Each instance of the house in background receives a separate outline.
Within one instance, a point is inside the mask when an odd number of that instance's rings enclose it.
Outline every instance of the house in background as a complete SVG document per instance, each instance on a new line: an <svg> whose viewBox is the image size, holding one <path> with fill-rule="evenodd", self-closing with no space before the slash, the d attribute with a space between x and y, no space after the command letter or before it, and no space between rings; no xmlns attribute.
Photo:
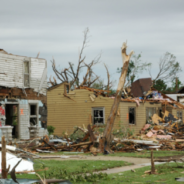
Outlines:
<svg viewBox="0 0 184 184"><path fill-rule="evenodd" d="M37 127L37 136L45 134L45 129L41 125L40 117L39 112L39 107L42 107L46 102L47 78L47 61L44 59L21 56L10 54L0 48L0 135L5 135L7 139L11 139L11 133L13 138L26 139L30 139L30 127ZM10 130L8 130L9 126ZM5 130L7 129L7 133Z"/></svg>
<svg viewBox="0 0 184 184"><path fill-rule="evenodd" d="M174 100L184 105L184 87L181 87L183 88L179 88L181 89L179 90L175 93L171 94L167 94L167 96L168 96Z"/></svg>
<svg viewBox="0 0 184 184"><path fill-rule="evenodd" d="M75 126L79 126L91 124L92 125L102 126L106 124L114 99L114 97L107 97L104 91L96 89L84 87L80 87L79 89L74 89L72 92L68 83L63 83L49 88L47 94L47 115L48 125L54 126L55 130L54 134L61 136L66 130L69 134L73 132ZM163 111L167 110L177 116L177 112L182 112L182 120L184 120L184 105L178 105L178 107L176 102L165 95L161 98L151 97L149 99L143 100L139 98L122 98L119 107L116 117L114 126L114 130L123 127L132 129L135 133L139 133L145 124L155 113L161 116ZM141 91L147 93L150 86L146 91ZM156 93L154 90L154 96Z"/></svg>

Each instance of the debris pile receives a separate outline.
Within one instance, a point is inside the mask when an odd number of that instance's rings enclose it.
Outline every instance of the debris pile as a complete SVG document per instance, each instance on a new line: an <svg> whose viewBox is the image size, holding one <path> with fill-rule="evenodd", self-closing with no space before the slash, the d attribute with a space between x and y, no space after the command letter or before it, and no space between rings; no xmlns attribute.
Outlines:
<svg viewBox="0 0 184 184"><path fill-rule="evenodd" d="M162 118L155 113L150 120L142 129L140 134L134 135L127 134L127 137L118 137L117 132L112 135L111 150L115 152L128 152L141 151L147 149L177 150L184 150L184 125L182 121L167 111L165 111ZM20 141L16 143L17 150L21 156L28 155L29 152L31 157L36 153L45 153L61 151L91 153L96 156L100 151L99 146L100 141L103 136L103 128L100 129L98 126L92 126L88 125L87 128L83 125L83 127L76 127L73 133L69 137L66 132L63 137L59 137L55 136L52 140L47 135L42 138L31 139L26 141ZM104 153L106 153L106 149L104 146ZM25 151L19 152L20 149Z"/></svg>
<svg viewBox="0 0 184 184"><path fill-rule="evenodd" d="M155 113L152 117L152 120L149 121L148 124L145 125L142 130L141 133L146 135L147 138L151 138L164 139L169 140L173 138L181 138L184 132L184 125L182 121L167 111L166 110L163 119L156 114Z"/></svg>

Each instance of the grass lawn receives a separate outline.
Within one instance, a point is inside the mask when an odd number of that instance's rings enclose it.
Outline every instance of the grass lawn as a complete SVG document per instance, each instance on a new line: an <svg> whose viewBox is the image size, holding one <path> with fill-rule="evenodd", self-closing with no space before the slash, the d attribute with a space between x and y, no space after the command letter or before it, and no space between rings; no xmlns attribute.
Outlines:
<svg viewBox="0 0 184 184"><path fill-rule="evenodd" d="M45 171L41 171L35 172L43 176L43 174L49 179L55 177L59 179L61 179L62 174L66 174L66 173L70 175L72 174L76 174L80 173L96 171L105 170L109 168L119 167L124 166L130 165L132 164L127 162L121 161L96 161L76 160L68 160L64 161L54 160L35 160L35 162L34 167L35 171L42 169L48 168L49 169ZM37 179L37 176L34 174L16 174L17 178Z"/></svg>
<svg viewBox="0 0 184 184"><path fill-rule="evenodd" d="M114 154L103 155L105 156L110 156L125 157L129 157L146 158L150 158L150 156L151 152L147 150L140 152L115 152ZM154 151L154 156L155 158L162 157L171 156L184 155L184 151L164 151L160 150L158 151ZM86 153L74 152L75 153L69 152L53 152L55 153L49 153L47 154L43 153L39 154L40 156L43 155L77 155L81 156L88 155L88 156L92 154L90 153L88 153L84 154ZM98 154L98 156L102 156L103 154Z"/></svg>
<svg viewBox="0 0 184 184"><path fill-rule="evenodd" d="M150 170L151 167L150 166L138 169L135 169L136 172L129 171L121 172L123 173L113 174L109 175L109 179L107 180L100 180L100 182L96 182L95 184L99 183L100 184L119 184L123 183L140 184L172 184L183 183L175 181L175 178L184 177L184 168L173 168L177 166L177 165L184 166L184 164L181 164L171 163L169 164L157 165L156 167L158 174L154 175L152 175L144 174L145 171ZM82 183L85 184L93 184L89 182L85 182L87 183Z"/></svg>
<svg viewBox="0 0 184 184"><path fill-rule="evenodd" d="M173 184L178 183L175 179L175 178L184 177L184 164L182 163L171 163L169 164L164 164L155 166L157 170L157 174L156 175L152 175L144 174L145 171L150 170L151 167L149 166L138 169L135 169L135 172L130 171L126 171L121 173L113 174L108 175L105 179L99 177L96 181L90 182L73 182L71 183L78 184L119 184L124 183L139 184L137 183L144 184ZM48 173L45 178L54 178L52 177L56 175L52 173L58 172L58 167L62 169L67 169L69 173L73 174L82 171L82 167L86 164L88 164L87 167L88 171L109 168L112 166L122 165L126 165L128 163L121 162L120 161L118 165L116 161L105 161L107 162L101 161L94 162L84 161L58 161L46 161L42 161L49 167L50 177ZM30 174L24 174L20 175L17 175L17 178L38 179L35 175ZM35 164L35 169L40 169L41 167L39 162ZM62 178L62 176L59 172L56 178ZM44 172L42 171L43 172L38 172L39 174L43 176ZM178 166L183 166L183 168L175 168Z"/></svg>
<svg viewBox="0 0 184 184"><path fill-rule="evenodd" d="M126 152L115 152L117 153L106 155L109 156L113 156L128 157L146 158L150 158L151 152L152 151L144 150L146 151L138 152L134 152L130 153ZM183 155L184 157L184 151L165 151L159 150L157 151L153 151L154 155L154 158L163 157L170 156L174 156Z"/></svg>

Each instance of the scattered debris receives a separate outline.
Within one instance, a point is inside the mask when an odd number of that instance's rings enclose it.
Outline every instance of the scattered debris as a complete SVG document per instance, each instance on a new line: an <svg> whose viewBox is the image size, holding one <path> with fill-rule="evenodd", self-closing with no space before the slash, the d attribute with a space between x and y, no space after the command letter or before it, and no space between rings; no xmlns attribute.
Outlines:
<svg viewBox="0 0 184 184"><path fill-rule="evenodd" d="M180 182L184 182L184 177L180 178L175 178L175 180Z"/></svg>
<svg viewBox="0 0 184 184"><path fill-rule="evenodd" d="M16 171L17 172L22 172L27 171L34 172L33 163L33 162L20 158L19 158L16 156L12 154L7 152L6 155L6 164L9 165L10 165L10 169L11 171L18 162L19 162L21 163L17 166ZM0 160L2 159L1 156L2 157L0 153ZM1 171L1 164L0 166L0 173Z"/></svg>
<svg viewBox="0 0 184 184"><path fill-rule="evenodd" d="M173 121L166 123L164 119L154 114L151 121L144 126L140 134L128 136L128 138L126 139L117 138L117 132L112 137L112 141L110 145L110 149L115 152L131 152L147 150L184 150L184 123L177 119ZM88 125L86 129L84 125L83 127L76 127L71 137L71 138L66 134L62 137L56 137L50 140L47 135L42 138L36 139L34 142L31 138L28 144L28 140L25 148L22 143L15 143L21 148L16 148L12 146L7 145L6 148L10 151L19 153L21 156L22 154L36 158L42 158L35 153L48 153L60 151L74 153L91 153L95 156L102 151L99 147L99 143L104 134L100 130L98 126L92 126ZM166 110L164 117L173 117Z"/></svg>

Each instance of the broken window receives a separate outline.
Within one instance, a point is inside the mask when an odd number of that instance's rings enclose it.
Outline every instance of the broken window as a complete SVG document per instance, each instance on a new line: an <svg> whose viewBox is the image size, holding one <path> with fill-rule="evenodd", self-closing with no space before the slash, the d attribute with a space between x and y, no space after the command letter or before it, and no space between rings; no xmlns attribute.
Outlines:
<svg viewBox="0 0 184 184"><path fill-rule="evenodd" d="M25 87L29 87L29 63L30 62L26 61L24 63L24 85Z"/></svg>
<svg viewBox="0 0 184 184"><path fill-rule="evenodd" d="M30 104L30 125L32 126L37 125L38 119L37 105L38 104Z"/></svg>
<svg viewBox="0 0 184 184"><path fill-rule="evenodd" d="M64 88L65 86L64 93L65 91L65 95L69 93L70 86L68 85L70 84L65 84Z"/></svg>
<svg viewBox="0 0 184 184"><path fill-rule="evenodd" d="M150 121L152 118L152 117L156 112L156 108L154 107L147 107L146 110L146 122Z"/></svg>
<svg viewBox="0 0 184 184"><path fill-rule="evenodd" d="M104 124L104 108L94 108L92 109L93 111L93 122L95 125L99 125Z"/></svg>
<svg viewBox="0 0 184 184"><path fill-rule="evenodd" d="M182 111L177 111L177 118L181 120L183 120L183 115Z"/></svg>
<svg viewBox="0 0 184 184"><path fill-rule="evenodd" d="M30 105L30 115L36 115L36 111L37 107L36 105Z"/></svg>
<svg viewBox="0 0 184 184"><path fill-rule="evenodd" d="M136 111L135 107L130 107L129 110L129 124L135 125L136 123L136 116L135 109Z"/></svg>
<svg viewBox="0 0 184 184"><path fill-rule="evenodd" d="M69 93L69 85L66 85L66 93Z"/></svg>
<svg viewBox="0 0 184 184"><path fill-rule="evenodd" d="M158 108L158 116L162 118L163 118L163 115L162 108Z"/></svg>

